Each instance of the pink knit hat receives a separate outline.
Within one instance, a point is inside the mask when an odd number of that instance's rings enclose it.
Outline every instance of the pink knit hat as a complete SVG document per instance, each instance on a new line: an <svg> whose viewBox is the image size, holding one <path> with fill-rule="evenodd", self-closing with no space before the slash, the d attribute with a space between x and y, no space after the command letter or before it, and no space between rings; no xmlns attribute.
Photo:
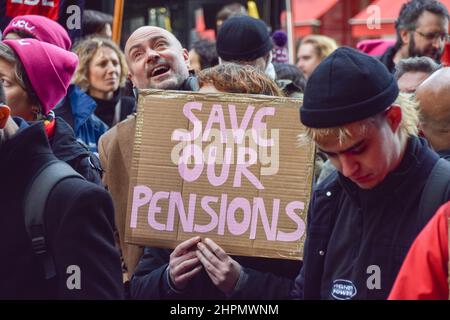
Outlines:
<svg viewBox="0 0 450 320"><path fill-rule="evenodd" d="M380 56L384 54L387 50L387 49L395 44L395 40L391 39L370 39L366 40L363 40L357 43L357 49L372 56Z"/></svg>
<svg viewBox="0 0 450 320"><path fill-rule="evenodd" d="M69 85L78 63L78 58L75 54L48 43L42 42L35 39L20 39L18 40L4 40L3 42L14 50L23 65L27 75L36 94L43 108L42 112L46 115L49 111L53 109L57 104L66 94Z"/></svg>
<svg viewBox="0 0 450 320"><path fill-rule="evenodd" d="M36 39L45 42L55 45L66 50L70 50L72 43L67 31L58 23L46 17L37 15L24 15L20 16L13 18L3 32L3 38L5 38L8 33L21 30L29 34Z"/></svg>

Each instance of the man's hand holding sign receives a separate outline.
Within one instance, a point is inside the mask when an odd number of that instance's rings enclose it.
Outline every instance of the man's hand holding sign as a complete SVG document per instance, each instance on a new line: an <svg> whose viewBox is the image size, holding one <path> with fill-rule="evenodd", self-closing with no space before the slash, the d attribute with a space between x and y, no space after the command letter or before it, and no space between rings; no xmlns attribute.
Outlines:
<svg viewBox="0 0 450 320"><path fill-rule="evenodd" d="M240 264L233 259L218 245L212 240L208 238L205 238L204 243L200 242L197 245L198 249L196 253L211 280L220 290L226 294L230 294L235 288L242 268Z"/></svg>
<svg viewBox="0 0 450 320"><path fill-rule="evenodd" d="M170 255L169 268L168 270L170 279L175 289L182 290L186 287L190 280L197 274L198 274L202 267L200 263L200 259L198 258L195 250L196 246L200 241L200 237L196 236L185 241L179 244Z"/></svg>

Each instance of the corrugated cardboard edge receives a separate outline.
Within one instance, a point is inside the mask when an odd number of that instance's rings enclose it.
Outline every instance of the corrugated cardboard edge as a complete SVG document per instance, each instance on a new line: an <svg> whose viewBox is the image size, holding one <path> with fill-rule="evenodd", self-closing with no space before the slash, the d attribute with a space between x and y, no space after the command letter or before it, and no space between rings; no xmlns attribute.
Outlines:
<svg viewBox="0 0 450 320"><path fill-rule="evenodd" d="M140 110L142 103L141 103L144 98L139 90L138 101L137 100L136 126L135 131L134 144L132 154L132 161L130 171L129 181L130 185L128 187L127 208L125 232L125 243L132 244L141 245L137 243L128 242L131 236L129 228L130 224L130 217L129 213L132 204L131 204L130 200L132 196L133 191L130 187L133 181L133 173L131 169L136 163L136 168L139 163L139 159L138 155L140 151L140 146L141 142L144 114L143 112L140 112Z"/></svg>
<svg viewBox="0 0 450 320"><path fill-rule="evenodd" d="M184 95L191 96L190 100L213 101L219 98L226 96L230 102L234 102L242 103L243 100L249 103L253 101L257 102L260 99L268 100L269 101L272 99L278 101L291 101L289 102L297 101L300 105L304 102L302 98L276 97L277 96L257 95L240 94L232 93L202 93L190 91L164 90L150 89L143 90L139 90L139 95L138 104L141 104L141 99L145 99L145 97L157 94L163 94L164 98L171 99L179 98L180 95Z"/></svg>
<svg viewBox="0 0 450 320"><path fill-rule="evenodd" d="M140 146L142 139L142 132L144 125L144 113L147 110L140 110L144 100L149 96L157 94L163 94L164 98L170 99L179 98L179 94L188 95L188 101L213 101L220 97L227 96L228 101L240 103L244 101L247 103L258 102L261 97L270 103L271 97L279 103L284 100L290 102L297 101L300 107L304 99L283 97L274 97L263 95L253 95L255 99L247 95L226 93L204 93L168 90L145 89L147 90L139 90L139 95L138 99L136 124L135 139L133 150L132 168L139 165L138 157L140 150ZM127 225L125 233L125 242L130 244L145 245L137 241L132 241L129 227L130 223L130 215L131 205L130 201L133 190L128 186L129 190L128 194L127 215L126 221ZM307 235L307 229L304 234L302 243L299 240L299 248L301 248L299 256L287 255L279 253L277 257L262 254L258 254L259 257L284 259L293 260L303 260L303 248ZM312 167L311 174L308 175L306 183L310 186L310 194L312 198L312 183L314 175L316 148L314 143L311 143L311 147ZM310 199L305 203L304 218L305 225L307 220ZM134 174L130 174L130 186L132 182ZM161 244L161 249L168 246Z"/></svg>

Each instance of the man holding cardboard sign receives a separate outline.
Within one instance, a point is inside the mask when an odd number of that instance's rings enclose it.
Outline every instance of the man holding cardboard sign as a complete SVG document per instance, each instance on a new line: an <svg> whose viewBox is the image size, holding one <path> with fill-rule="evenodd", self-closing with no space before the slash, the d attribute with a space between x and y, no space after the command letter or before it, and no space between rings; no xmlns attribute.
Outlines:
<svg viewBox="0 0 450 320"><path fill-rule="evenodd" d="M197 80L189 75L187 50L182 48L178 40L169 32L163 29L155 27L141 27L132 34L126 43L125 54L130 74L129 76L135 87L139 89L155 88L164 89L173 89L195 91L198 87ZM129 245L124 242L128 189L130 174L129 170L131 162L136 123L136 118L132 116L107 132L99 141L99 153L103 168L105 169L104 182L113 197L116 215L115 219L124 261L128 271L127 277L131 277L135 267L142 255L142 248L135 245Z"/></svg>
<svg viewBox="0 0 450 320"><path fill-rule="evenodd" d="M316 189L310 204L303 269L297 279L293 297L306 299L386 299L405 256L414 239L436 210L422 210L424 190L431 173L439 159L423 139L417 137L417 112L413 102L399 92L395 79L380 62L353 49L344 47L338 49L321 63L308 80L303 105L300 109L301 122L308 128L307 135L328 157L337 170L322 182Z"/></svg>
<svg viewBox="0 0 450 320"><path fill-rule="evenodd" d="M287 297L293 282L293 276L284 272L289 264L284 261L275 263L274 259L252 258L241 258L239 263L229 255L213 239L194 237L188 233L183 242L177 245L174 250L157 249L158 243L147 249L131 281L131 294L133 298L163 299L168 298L193 298L202 299L223 297L239 288L247 276L252 278L265 272L264 277L259 276L259 286L264 287L267 291L248 289L255 295L269 292ZM138 226L141 218L154 228L152 232L165 231L176 226L173 217L162 220L156 217L160 210L158 200L168 200L173 205L172 212L184 210L190 213L197 196L193 191L187 202L172 188L153 193L153 183L132 184L136 197L127 202L128 187L123 187L130 185L130 172L134 164L131 158L136 124L140 117L129 119L119 124L100 140L100 153L106 173L105 178L109 189L115 199L116 210L119 215L116 219L123 249L125 223L124 216L127 206L131 209L136 208L135 214L126 222L132 229L135 222ZM188 71L187 57L183 48L173 35L162 29L154 27L144 27L137 30L128 40L125 51L133 83L137 88L187 89ZM178 124L176 119L167 114L167 106L162 103L157 103L146 109L148 113L153 112L155 116L149 117L151 123L145 127L155 129L155 137L165 132L165 122ZM234 176L240 177L235 183L248 183L248 176L256 185L259 179L243 166ZM154 152L144 152L143 160L161 159L160 153L156 148ZM130 259L130 246L127 246L128 252L125 256L130 271L140 255L135 255ZM172 98L175 93L168 92L161 96L168 104L178 100ZM178 222L189 230L192 225L190 218ZM267 273L269 269L276 270L281 274L287 275L287 279ZM194 171L182 176L188 180L198 178ZM238 229L244 224L228 220L228 225ZM251 275L241 272L242 266L254 268ZM203 207L212 198L198 197ZM281 237L293 230L282 230L277 234ZM291 261L297 271L300 265L298 261ZM160 178L161 183L169 183L167 177ZM163 170L155 169L155 176ZM196 290L190 286L195 280ZM188 172L190 167L185 167L183 172ZM257 115L251 109L248 114ZM176 184L173 188L180 188L181 184ZM140 100L145 101L145 93ZM184 126L189 122L183 119ZM141 144L142 148L151 146ZM203 272L207 267L209 272ZM141 214L140 209L147 215Z"/></svg>
<svg viewBox="0 0 450 320"><path fill-rule="evenodd" d="M188 261L179 261L181 251L176 249L171 255L168 271L195 268L200 261L203 267L187 282L183 276L170 278L172 288L157 290L149 285L150 270L162 267L154 261L164 250L147 249L132 279L132 295L141 298L195 298L274 299L287 298L293 282L293 273L297 273L301 264L294 259L300 258L305 228L304 219L311 186L314 149L311 144L298 150L300 161L292 155L292 148L297 145L297 136L300 126L296 119L300 101L281 98L227 94L208 94L157 91L141 93L141 111L138 115L136 136L141 138L136 143L131 170L129 209L127 219L126 241L145 244L151 247L173 247L188 238L184 250L189 257ZM264 116L263 122L267 127L268 136L258 136L259 146L251 136L259 130L252 130L261 125L258 115L272 108L273 114ZM202 242L189 239L194 234L202 236ZM240 87L240 81L229 81L229 86ZM243 83L252 78L243 74ZM190 156L196 159L190 165ZM211 280L217 288L210 287ZM216 68L231 67L227 64ZM192 106L198 107L192 112Z"/></svg>

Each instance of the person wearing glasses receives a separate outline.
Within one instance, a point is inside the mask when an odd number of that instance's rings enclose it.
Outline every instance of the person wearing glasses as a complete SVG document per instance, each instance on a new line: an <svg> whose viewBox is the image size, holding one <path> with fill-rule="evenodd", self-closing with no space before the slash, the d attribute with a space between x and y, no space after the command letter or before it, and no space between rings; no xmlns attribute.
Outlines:
<svg viewBox="0 0 450 320"><path fill-rule="evenodd" d="M440 63L441 57L443 53L445 44L448 39L448 34L449 14L447 9L441 2L434 0L411 0L404 4L401 9L396 24L397 39L395 44L386 51L379 59L388 69L393 74L396 70L396 64L402 59L418 56L427 56Z"/></svg>

